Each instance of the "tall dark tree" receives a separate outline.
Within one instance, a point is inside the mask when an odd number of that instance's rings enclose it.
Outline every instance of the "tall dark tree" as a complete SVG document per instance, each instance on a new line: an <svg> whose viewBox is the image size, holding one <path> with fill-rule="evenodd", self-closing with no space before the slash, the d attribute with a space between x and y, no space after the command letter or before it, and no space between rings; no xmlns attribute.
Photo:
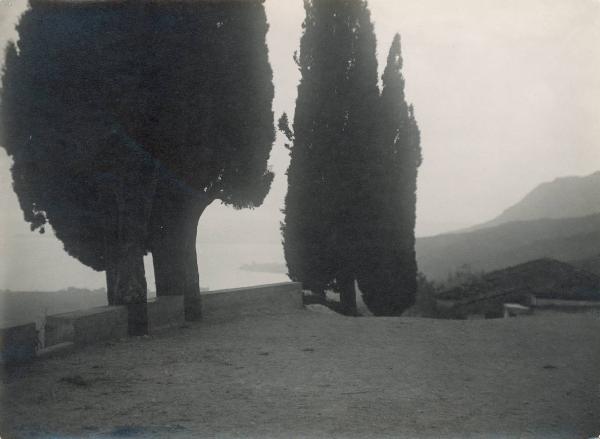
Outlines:
<svg viewBox="0 0 600 439"><path fill-rule="evenodd" d="M78 4L69 5L47 2L32 2L32 8L23 15L17 28L19 35L18 48L11 44L7 49L2 94L2 143L13 160L12 172L15 189L26 219L34 230L50 223L67 252L92 268L109 272L109 304L145 303L146 283L143 268L144 243L154 185L155 164L134 139L144 98L135 92L142 87L138 63L130 63L136 57L141 36L146 33L138 8L89 7Z"/></svg>
<svg viewBox="0 0 600 439"><path fill-rule="evenodd" d="M239 208L261 205L273 178L266 165L274 135L271 105L273 96L272 78L265 42L267 26L262 1L200 2L55 2L34 0L20 22L18 47L10 46L7 50L2 92L2 144L13 159L14 187L26 219L34 230L49 222L68 253L94 269L107 271L109 303L136 303L146 301L142 256L150 249L154 254L158 294L186 294L186 317L195 319L200 313L195 237L199 215L215 198Z"/></svg>
<svg viewBox="0 0 600 439"><path fill-rule="evenodd" d="M365 237L360 227L365 221L364 201L368 194L368 167L364 167L372 155L374 128L372 122L372 112L376 108L379 93L377 83L376 41L366 2L362 0L305 0L306 15L298 62L301 75L292 130L286 130L286 121L282 120L281 126L292 142L283 231L285 255L291 279L302 282L308 288L321 295L328 286L338 289L345 312L354 313L356 308L355 281L361 262L357 255Z"/></svg>
<svg viewBox="0 0 600 439"><path fill-rule="evenodd" d="M401 71L402 63L400 35L396 35L391 46L382 80L383 84L379 110L376 114L378 130L377 141L379 150L372 178L373 190L369 209L378 215L366 224L366 233L369 237L363 250L363 270L359 277L359 284L366 305L375 315L399 315L414 303L417 287L417 268L415 252L416 193L418 168L421 163L420 133L414 115L413 107L407 104L405 96L405 82Z"/></svg>
<svg viewBox="0 0 600 439"><path fill-rule="evenodd" d="M153 255L158 296L184 294L186 302L186 317L192 320L200 315L200 294L196 253L196 236L198 220L208 205L217 199L238 209L260 206L269 190L274 175L266 167L274 136L272 104L274 90L266 43L267 22L262 0L237 0L222 2L182 2L175 5L170 16L164 14L161 7L157 8L153 28L159 42L152 50L161 67L158 77L153 81L157 95L165 97L157 102L150 113L155 120L145 143L161 165L161 173L151 221L152 230L149 245Z"/></svg>

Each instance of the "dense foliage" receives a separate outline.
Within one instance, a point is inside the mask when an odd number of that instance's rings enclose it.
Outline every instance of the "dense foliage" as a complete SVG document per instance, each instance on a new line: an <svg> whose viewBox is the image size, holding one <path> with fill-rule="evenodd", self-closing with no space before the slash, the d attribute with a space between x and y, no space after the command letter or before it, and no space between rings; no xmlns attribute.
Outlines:
<svg viewBox="0 0 600 439"><path fill-rule="evenodd" d="M14 185L25 218L35 230L49 223L69 254L96 270L108 270L118 264L127 264L131 275L126 283L121 272L114 287L123 284L119 297L109 290L109 302L133 303L145 300L145 281L142 262L147 221L156 165L138 140L145 115L147 95L140 92L143 88L139 50L149 23L142 19L143 11L137 8L85 7L81 5L66 7L36 1L22 17L17 28L19 35L18 46L8 45L2 91L2 143L13 160L12 174ZM122 240L127 241L127 250L117 245Z"/></svg>
<svg viewBox="0 0 600 439"><path fill-rule="evenodd" d="M358 0L331 1L314 0L305 2L306 17L299 55L297 59L301 74L292 132L286 129L286 119L281 120L281 127L293 141L290 166L288 172L288 190L285 207L285 222L282 226L286 259L291 279L305 283L306 287L320 293L332 285L341 292L343 301L351 313L354 306L354 284L360 261L356 256L363 238L361 227L367 213L362 202L368 194L368 176L364 164L371 156L373 128L370 117L378 99L377 66L375 55L375 38L369 12L364 1Z"/></svg>
<svg viewBox="0 0 600 439"><path fill-rule="evenodd" d="M285 208L285 222L282 226L285 254L290 277L320 296L327 287L337 290L345 312L353 313L355 306L355 281L357 281L368 307L377 315L399 315L415 301L417 272L414 237L417 169L421 162L420 135L412 109L405 101L399 36L393 41L383 79L383 89L380 96L377 83L376 41L366 2L359 0L335 1L305 1L306 16L298 61L301 75L292 130L288 126L287 114L281 118L279 127L290 140L291 160L288 172L288 191Z"/></svg>
<svg viewBox="0 0 600 439"><path fill-rule="evenodd" d="M195 247L197 221L204 208L217 199L238 208L259 206L268 192L273 176L266 166L274 136L272 111L273 87L265 40L267 25L262 0L222 2L182 2L62 3L35 1L18 24L18 46L8 46L2 86L2 145L13 159L14 187L26 219L35 230L49 223L69 254L96 270L107 270L108 289L122 302L124 290L146 291L141 258L146 251L166 250L155 258L159 294L199 295ZM183 264L190 282L174 285L177 279ZM115 287L127 276L124 288Z"/></svg>
<svg viewBox="0 0 600 439"><path fill-rule="evenodd" d="M417 287L417 267L415 251L416 195L417 183L417 170L421 163L420 133L414 115L413 107L407 104L404 91L405 83L401 70L402 62L400 36L396 35L391 46L382 80L383 87L376 119L378 149L372 176L372 196L369 206L375 213L373 220L366 224L369 231L369 245L363 250L364 270L359 276L359 283L365 303L375 315L399 315L414 303Z"/></svg>

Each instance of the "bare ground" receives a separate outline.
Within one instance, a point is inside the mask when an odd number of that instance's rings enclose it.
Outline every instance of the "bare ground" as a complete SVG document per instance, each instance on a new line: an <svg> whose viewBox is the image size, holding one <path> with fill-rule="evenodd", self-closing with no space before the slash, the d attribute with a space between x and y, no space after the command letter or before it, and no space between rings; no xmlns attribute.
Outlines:
<svg viewBox="0 0 600 439"><path fill-rule="evenodd" d="M194 324L154 336L95 346L58 358L45 359L4 375L0 427L1 437L80 437L321 438L586 438L600 434L600 320L589 316L573 315L473 321L449 321L402 318L349 318L304 310L291 314L247 318L231 322Z"/></svg>

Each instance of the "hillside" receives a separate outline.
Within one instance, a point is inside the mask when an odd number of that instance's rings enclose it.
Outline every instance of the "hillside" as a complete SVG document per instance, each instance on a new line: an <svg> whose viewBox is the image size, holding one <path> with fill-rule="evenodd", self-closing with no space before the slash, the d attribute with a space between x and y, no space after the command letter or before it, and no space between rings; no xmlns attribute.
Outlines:
<svg viewBox="0 0 600 439"><path fill-rule="evenodd" d="M502 214L490 221L474 227L473 229L485 228L516 221L527 221L541 219L556 219L580 217L600 213L600 170L590 175L581 177L574 176L558 178L551 182L544 183L538 186L526 195L521 201L505 210Z"/></svg>
<svg viewBox="0 0 600 439"><path fill-rule="evenodd" d="M460 300L469 298L495 296L502 293L508 293L512 295L511 301L525 300L527 295L533 295L539 298L569 300L600 301L600 277L592 273L577 268L569 264L547 258L543 258L488 273L475 280L439 293L438 298L448 300Z"/></svg>
<svg viewBox="0 0 600 439"><path fill-rule="evenodd" d="M582 269L600 276L600 248L598 254L589 258L575 260L571 262L574 266Z"/></svg>
<svg viewBox="0 0 600 439"><path fill-rule="evenodd" d="M447 234L417 239L416 248L419 268L429 279L441 281L462 266L467 265L474 271L490 271L545 257L567 262L590 260L600 254L600 213L579 218L548 219L512 222L472 231Z"/></svg>

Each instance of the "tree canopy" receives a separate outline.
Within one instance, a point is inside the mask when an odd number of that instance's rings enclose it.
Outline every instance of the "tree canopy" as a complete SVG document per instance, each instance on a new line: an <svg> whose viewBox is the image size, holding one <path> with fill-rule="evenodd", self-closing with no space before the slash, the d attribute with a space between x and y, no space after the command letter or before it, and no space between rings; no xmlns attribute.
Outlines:
<svg viewBox="0 0 600 439"><path fill-rule="evenodd" d="M288 170L288 190L285 207L285 222L282 226L286 259L291 279L304 282L307 288L320 291L333 286L351 301L346 304L349 312L353 309L354 282L360 261L356 256L363 236L360 229L365 214L361 202L367 194L368 169L364 164L371 154L373 129L371 118L378 99L377 68L375 53L375 38L368 8L363 0L328 1L324 0L306 0L305 5L306 14L299 55L297 59L301 74L293 126L290 166Z"/></svg>
<svg viewBox="0 0 600 439"><path fill-rule="evenodd" d="M414 110L405 100L405 81L402 74L401 37L396 35L391 46L382 79L383 86L376 118L378 155L371 181L373 190L369 209L377 213L367 225L369 238L362 254L364 262L363 270L359 276L359 284L366 305L375 315L399 315L414 303L417 287L417 267L415 251L415 237L417 170L421 163L420 133L414 115Z"/></svg>
<svg viewBox="0 0 600 439"><path fill-rule="evenodd" d="M274 136L272 105L273 87L265 40L267 25L262 0L217 2L53 2L37 0L18 22L18 44L7 47L1 98L2 145L13 159L12 176L25 219L35 230L49 223L68 253L93 269L111 271L111 265L124 245L137 260L138 280L142 254L157 248L157 238L173 252L184 247L188 251L174 260L158 257L163 265L193 259L187 266L195 265L195 230L200 213L216 198L237 208L260 206L269 189L273 175L266 167ZM172 294L183 294L182 288L166 286ZM116 282L122 277L117 270L112 280ZM109 299L112 281L108 273Z"/></svg>
<svg viewBox="0 0 600 439"><path fill-rule="evenodd" d="M296 58L301 74L292 130L284 113L278 128L290 139L291 162L288 171L288 191L285 208L285 221L282 225L285 255L291 280L302 281L306 288L321 296L327 287L338 291L343 309L349 314L355 309L355 281L358 281L365 303L375 315L399 315L415 301L417 271L414 244L417 169L421 162L420 136L412 107L406 104L399 35L394 39L383 76L383 91L379 93L377 81L376 41L366 2L361 0L328 1L324 0L306 0L305 4L306 16L299 54Z"/></svg>
<svg viewBox="0 0 600 439"><path fill-rule="evenodd" d="M106 270L104 244L115 208L113 197L122 190L130 192L125 197L130 198L136 188L120 184L122 160L146 157L143 148L135 139L135 129L139 126L140 110L144 108L144 98L134 91L142 88L139 65L126 63L137 58L136 35L139 42L144 31L141 20L134 26L130 25L139 15L131 9L126 14L109 7L59 7L38 2L22 16L17 28L19 35L18 46L12 45L7 48L2 91L2 143L13 160L12 172L15 189L26 221L30 222L33 230L49 223L69 254L96 270ZM152 169L152 161L145 161L146 165Z"/></svg>

